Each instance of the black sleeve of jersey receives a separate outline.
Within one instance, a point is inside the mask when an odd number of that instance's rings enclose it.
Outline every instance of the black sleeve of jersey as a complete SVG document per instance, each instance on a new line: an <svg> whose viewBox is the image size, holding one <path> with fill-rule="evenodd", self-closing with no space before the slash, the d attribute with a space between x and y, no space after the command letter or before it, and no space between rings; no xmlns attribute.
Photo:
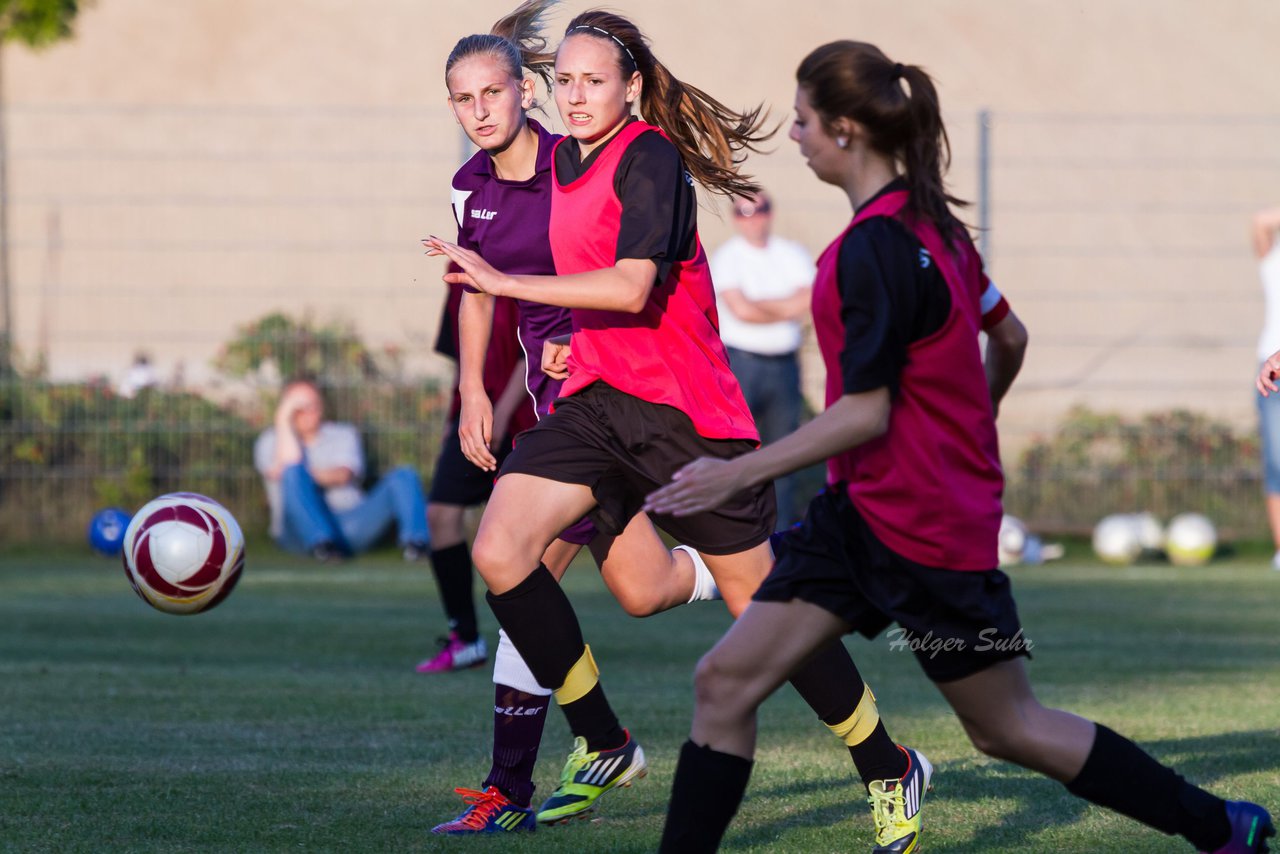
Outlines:
<svg viewBox="0 0 1280 854"><path fill-rule="evenodd" d="M841 359L844 393L853 394L888 386L892 396L897 394L901 372L906 363L909 345L939 330L950 312L950 293L934 264L921 265L927 257L918 241L897 220L875 216L852 229L843 241L839 251L837 273L842 296L842 312L845 329L845 347Z"/></svg>
<svg viewBox="0 0 1280 854"><path fill-rule="evenodd" d="M646 132L635 139L621 156L613 186L623 206L615 258L650 259L657 265L657 281L665 279L674 263L691 257L696 226L696 194L675 146L655 132Z"/></svg>

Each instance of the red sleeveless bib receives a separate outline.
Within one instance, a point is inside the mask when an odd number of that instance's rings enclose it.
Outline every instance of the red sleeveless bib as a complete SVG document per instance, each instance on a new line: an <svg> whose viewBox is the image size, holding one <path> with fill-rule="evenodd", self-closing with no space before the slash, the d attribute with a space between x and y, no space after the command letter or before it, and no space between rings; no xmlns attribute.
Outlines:
<svg viewBox="0 0 1280 854"><path fill-rule="evenodd" d="M640 399L677 408L689 416L698 434L710 439L759 439L754 423L719 336L715 299L706 255L699 240L694 258L674 264L665 280L654 287L646 304L639 313L573 309L574 335L568 364L570 375L561 392L566 397L599 380ZM641 134L657 128L639 121L632 121L602 150L585 174L566 187L554 175L550 225L550 241L557 274L564 275L615 266L622 207L614 188L615 175L625 148Z"/></svg>

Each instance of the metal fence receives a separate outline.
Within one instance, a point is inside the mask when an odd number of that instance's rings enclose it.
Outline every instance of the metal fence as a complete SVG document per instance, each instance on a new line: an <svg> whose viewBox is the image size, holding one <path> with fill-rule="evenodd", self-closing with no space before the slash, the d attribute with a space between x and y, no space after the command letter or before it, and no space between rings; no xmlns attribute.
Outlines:
<svg viewBox="0 0 1280 854"><path fill-rule="evenodd" d="M269 358L238 358L234 345L270 346L251 326L272 314L349 341L332 378L334 415L360 423L380 463L410 462L428 476L442 424L450 367L431 353L443 295L414 241L432 228L448 228L447 183L463 148L450 116L441 108L18 106L10 110L9 199L18 373L0 383L0 542L80 537L92 509L109 503L134 503L168 488L205 489L228 503L250 530L261 530L265 512L250 458L252 439L267 420L290 338ZM1264 531L1248 381L1262 302L1246 236L1251 212L1280 202L1279 116L1113 116L986 112L950 115L954 189L979 204L970 213L992 274L1033 332L1028 364L1002 411L1003 451L1010 477L1009 508L1040 528L1083 528L1109 510L1210 510L1230 532L1254 537ZM770 172L795 237L818 249L848 211L796 161ZM119 394L139 353L155 374L150 390L129 398ZM1076 407L1117 415L1110 420L1074 413ZM811 359L807 387L820 386L817 363ZM1205 418L1155 418L1178 409Z"/></svg>

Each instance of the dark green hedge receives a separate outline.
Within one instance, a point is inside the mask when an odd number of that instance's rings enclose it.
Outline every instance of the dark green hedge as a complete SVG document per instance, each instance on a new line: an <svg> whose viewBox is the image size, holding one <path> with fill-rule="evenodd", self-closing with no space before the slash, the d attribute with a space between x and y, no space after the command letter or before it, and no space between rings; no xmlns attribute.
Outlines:
<svg viewBox="0 0 1280 854"><path fill-rule="evenodd" d="M131 512L156 495L180 489L205 493L229 506L249 535L261 533L265 526L265 503L252 459L253 441L270 416L268 401L241 408L214 403L196 394L147 389L134 399L124 399L102 384L55 384L27 381L0 383L0 543L82 540L88 520L98 508L118 504ZM437 383L424 382L416 386L352 385L329 391L332 418L353 421L364 430L371 473L394 465L409 464L428 477L438 449L444 403Z"/></svg>

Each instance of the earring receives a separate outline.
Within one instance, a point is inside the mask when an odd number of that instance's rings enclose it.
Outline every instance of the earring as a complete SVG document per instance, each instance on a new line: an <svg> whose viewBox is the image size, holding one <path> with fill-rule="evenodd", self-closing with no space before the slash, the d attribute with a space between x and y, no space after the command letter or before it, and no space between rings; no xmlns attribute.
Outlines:
<svg viewBox="0 0 1280 854"><path fill-rule="evenodd" d="M839 148L844 149L848 147L849 141L847 137L842 136L835 139L836 143Z"/></svg>

